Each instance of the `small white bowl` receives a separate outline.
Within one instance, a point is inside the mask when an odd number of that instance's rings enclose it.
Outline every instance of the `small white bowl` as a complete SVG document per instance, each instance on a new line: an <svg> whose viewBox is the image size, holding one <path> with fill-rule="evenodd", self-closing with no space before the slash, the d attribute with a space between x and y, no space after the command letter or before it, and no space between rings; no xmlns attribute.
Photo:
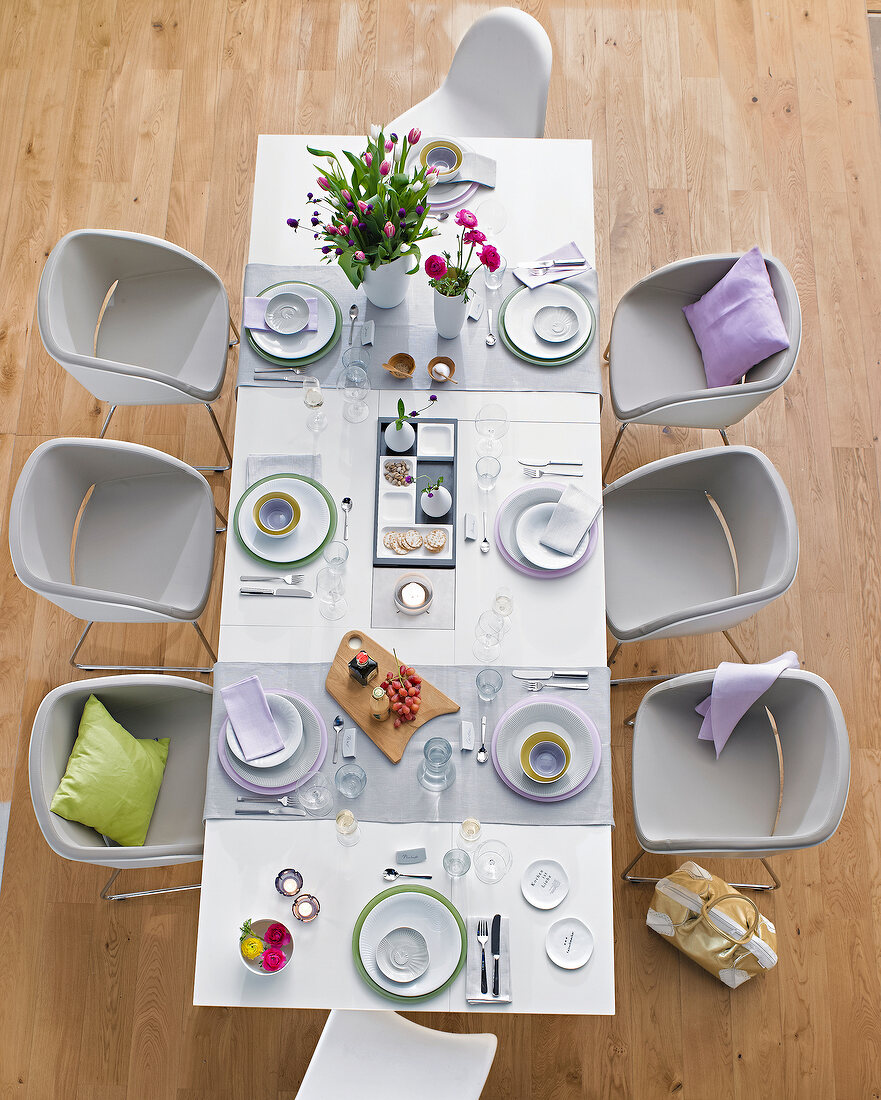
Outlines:
<svg viewBox="0 0 881 1100"><path fill-rule="evenodd" d="M265 918L251 921L252 934L260 940L270 925L277 923L283 925L288 932L291 940L280 949L284 952L287 961L279 970L273 971L266 970L262 967L260 959L250 960L246 959L238 948L239 959L250 972L266 976L270 976L284 972L290 964L294 951L294 942L290 929L280 921L270 918Z"/></svg>
<svg viewBox="0 0 881 1100"><path fill-rule="evenodd" d="M309 306L305 299L298 294L288 291L283 291L272 296L266 307L265 314L266 324L274 331L280 334L289 335L295 334L305 328L309 320Z"/></svg>

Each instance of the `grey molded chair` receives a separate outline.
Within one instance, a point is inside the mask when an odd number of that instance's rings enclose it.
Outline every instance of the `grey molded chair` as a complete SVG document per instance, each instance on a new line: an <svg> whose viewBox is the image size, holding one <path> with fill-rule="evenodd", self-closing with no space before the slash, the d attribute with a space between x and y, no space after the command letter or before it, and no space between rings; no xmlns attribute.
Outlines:
<svg viewBox="0 0 881 1100"><path fill-rule="evenodd" d="M492 1065L498 1040L494 1034L458 1034L437 1031L412 1022L391 1011L358 1011L333 1009L330 1013L297 1096L297 1100L327 1100L352 1094L371 1100L410 1100L416 1094L423 1100L478 1100Z"/></svg>
<svg viewBox="0 0 881 1100"><path fill-rule="evenodd" d="M660 683L647 692L635 716L632 763L633 816L637 838L642 850L621 875L630 882L654 882L658 879L632 876L631 870L645 852L660 854L712 853L722 857L761 858L774 884L733 883L753 889L776 889L780 882L765 860L773 854L816 846L831 838L843 816L849 787L850 755L848 736L841 708L830 686L817 675L800 669L787 669L743 717L717 760L712 742L697 741L702 720L693 708L710 694L715 670L696 672ZM779 761L774 726L779 736L782 765Z"/></svg>
<svg viewBox="0 0 881 1100"><path fill-rule="evenodd" d="M29 779L34 812L47 843L61 858L110 868L114 870L101 892L102 899L109 900L199 888L200 884L111 895L109 889L121 870L157 867L202 860L204 831L202 816L208 761L212 689L202 683L179 677L156 675L130 675L82 680L57 687L44 698L35 716L29 748ZM170 737L168 763L144 846L135 847L110 846L95 829L65 819L50 811L51 800L65 771L85 703L91 693L97 696L115 719L137 738Z"/></svg>
<svg viewBox="0 0 881 1100"><path fill-rule="evenodd" d="M604 482L627 425L637 423L718 430L727 444L726 428L740 421L788 379L798 356L801 337L801 309L792 276L777 258L764 257L775 295L791 346L754 366L739 384L709 389L700 350L681 308L699 299L729 271L741 254L697 256L661 267L631 287L620 300L613 316L608 352L610 390L613 412L621 424L603 473Z"/></svg>
<svg viewBox="0 0 881 1100"><path fill-rule="evenodd" d="M519 9L495 8L479 18L468 30L459 44L447 75L439 89L412 107L384 128L387 134L393 131L402 134L417 126L426 135L542 138L544 133L548 91L552 62L552 48L547 33L537 20Z"/></svg>
<svg viewBox="0 0 881 1100"><path fill-rule="evenodd" d="M13 566L23 584L87 623L69 661L82 670L212 672L211 668L174 668L76 664L76 657L93 623L191 622L214 663L217 659L197 622L209 598L214 555L215 509L211 489L202 475L181 461L156 450L127 442L62 438L39 445L24 465L13 495L9 523L9 543Z"/></svg>
<svg viewBox="0 0 881 1100"><path fill-rule="evenodd" d="M608 660L611 665L623 643L722 631L743 661L745 657L727 631L785 593L795 579L798 561L798 530L789 494L773 464L757 449L739 446L721 446L661 459L621 477L606 488L603 494L607 627L617 642ZM640 677L633 680L662 679L667 677Z"/></svg>
<svg viewBox="0 0 881 1100"><path fill-rule="evenodd" d="M210 403L221 394L229 348L238 343L238 333L230 317L228 297L220 278L198 258L168 241L135 233L87 229L70 232L55 245L45 265L38 292L37 318L41 337L47 352L94 396L112 405L98 437L103 439L117 406L204 403L224 451L227 464L196 467L221 473L231 465L230 451ZM236 337L230 343L230 328Z"/></svg>

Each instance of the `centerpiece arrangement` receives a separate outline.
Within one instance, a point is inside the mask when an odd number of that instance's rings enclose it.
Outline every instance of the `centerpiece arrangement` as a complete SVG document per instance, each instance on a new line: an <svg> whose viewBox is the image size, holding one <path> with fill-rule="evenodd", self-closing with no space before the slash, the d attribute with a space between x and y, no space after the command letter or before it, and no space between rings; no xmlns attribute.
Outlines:
<svg viewBox="0 0 881 1100"><path fill-rule="evenodd" d="M247 918L240 929L240 955L247 968L253 972L265 974L276 973L285 967L293 952L293 940L290 932L284 924L266 919L253 921Z"/></svg>
<svg viewBox="0 0 881 1100"><path fill-rule="evenodd" d="M428 189L437 181L437 168L417 166L412 172L406 166L408 151L421 139L421 132L414 127L403 139L392 133L387 137L377 125L372 127L366 149L359 156L344 150L345 165L335 153L307 146L311 155L326 159L326 167L317 166L319 194L307 193L307 200L314 204L311 223L318 246L327 262L337 261L354 287L363 286L369 302L386 309L400 304L406 296L409 276L417 272L421 256L418 243L435 233L425 225ZM294 230L301 228L299 220L287 219Z"/></svg>
<svg viewBox="0 0 881 1100"><path fill-rule="evenodd" d="M497 248L487 242L485 234L479 229L477 216L466 209L460 209L455 216L455 221L461 228L455 260L448 251L428 257L424 265L430 284L435 289L434 304L435 323L439 336L450 339L459 335L465 320L470 292L470 280L482 266L495 273L501 263ZM476 249L478 262L469 270Z"/></svg>

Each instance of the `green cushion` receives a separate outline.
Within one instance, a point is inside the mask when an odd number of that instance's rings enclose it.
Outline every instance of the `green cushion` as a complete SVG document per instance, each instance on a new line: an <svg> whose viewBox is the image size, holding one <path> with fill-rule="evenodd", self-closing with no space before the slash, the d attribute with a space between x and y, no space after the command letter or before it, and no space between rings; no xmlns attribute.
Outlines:
<svg viewBox="0 0 881 1100"><path fill-rule="evenodd" d="M141 740L135 738L116 722L98 699L92 694L86 702L76 741L70 756L65 774L52 800L50 809L62 817L92 827L122 846L139 846L144 844L161 784L168 755L169 739Z"/></svg>

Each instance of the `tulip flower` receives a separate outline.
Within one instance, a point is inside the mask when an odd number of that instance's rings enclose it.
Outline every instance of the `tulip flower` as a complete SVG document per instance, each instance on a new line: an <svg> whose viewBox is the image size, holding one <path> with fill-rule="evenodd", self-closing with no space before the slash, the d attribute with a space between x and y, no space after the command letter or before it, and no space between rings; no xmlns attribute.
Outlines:
<svg viewBox="0 0 881 1100"><path fill-rule="evenodd" d="M385 177L389 174L391 167L388 161L383 160L380 165L379 169L379 173L381 177Z"/></svg>
<svg viewBox="0 0 881 1100"><path fill-rule="evenodd" d="M362 200L358 200L357 206L362 213L366 213L368 208L366 203Z"/></svg>
<svg viewBox="0 0 881 1100"><path fill-rule="evenodd" d="M347 189L342 189L341 193L344 199L351 202L351 195Z"/></svg>
<svg viewBox="0 0 881 1100"><path fill-rule="evenodd" d="M408 140L411 145L414 145L418 143L421 137L421 130L415 127L410 130L408 136Z"/></svg>
<svg viewBox="0 0 881 1100"><path fill-rule="evenodd" d="M373 156L368 152L362 155L366 165L369 168L372 164Z"/></svg>
<svg viewBox="0 0 881 1100"><path fill-rule="evenodd" d="M385 143L385 148L386 152L390 152L393 148L394 143L389 139Z"/></svg>
<svg viewBox="0 0 881 1100"><path fill-rule="evenodd" d="M370 137L371 141L376 141L380 136L382 131L380 126L376 124L372 124L370 128Z"/></svg>
<svg viewBox="0 0 881 1100"><path fill-rule="evenodd" d="M321 186L323 190L330 190L330 184L327 178L323 176L317 178L317 183Z"/></svg>
<svg viewBox="0 0 881 1100"><path fill-rule="evenodd" d="M359 250L354 253L354 259L360 262L364 262L366 259L364 252Z"/></svg>
<svg viewBox="0 0 881 1100"><path fill-rule="evenodd" d="M389 221L387 221L382 230L389 239L395 235L395 228L393 224Z"/></svg>

